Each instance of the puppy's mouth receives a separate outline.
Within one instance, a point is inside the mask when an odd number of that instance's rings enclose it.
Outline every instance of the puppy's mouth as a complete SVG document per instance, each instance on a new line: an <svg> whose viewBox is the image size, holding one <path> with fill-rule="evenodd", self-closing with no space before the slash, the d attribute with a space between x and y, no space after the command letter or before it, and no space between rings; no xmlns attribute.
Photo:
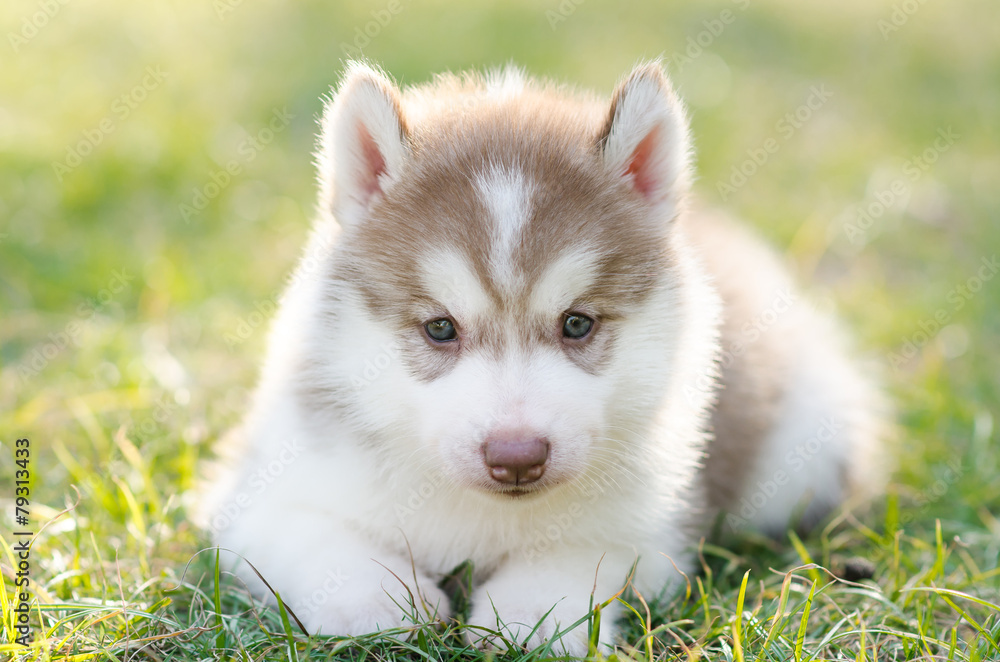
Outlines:
<svg viewBox="0 0 1000 662"><path fill-rule="evenodd" d="M557 480L546 480L523 485L514 485L501 487L496 485L486 486L488 491L497 498L506 501L529 501L543 497L559 487L563 481Z"/></svg>
<svg viewBox="0 0 1000 662"><path fill-rule="evenodd" d="M543 490L537 487L511 487L499 491L500 496L516 499L528 498L537 494Z"/></svg>

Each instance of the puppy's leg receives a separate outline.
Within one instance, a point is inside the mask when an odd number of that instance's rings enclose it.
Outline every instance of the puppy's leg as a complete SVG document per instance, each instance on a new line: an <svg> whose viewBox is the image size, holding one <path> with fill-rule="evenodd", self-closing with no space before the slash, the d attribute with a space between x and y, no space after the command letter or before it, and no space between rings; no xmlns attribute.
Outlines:
<svg viewBox="0 0 1000 662"><path fill-rule="evenodd" d="M532 560L510 559L495 572L492 577L474 592L467 636L473 642L483 646L503 646L480 628L501 632L507 639L532 649L573 625L589 612L593 591L593 604L597 605L611 597L622 588L635 559L633 551L609 553L602 560L601 553L591 549L564 549L547 551L543 556ZM585 621L563 636L553 646L554 652L580 657L588 653L587 626ZM615 621L620 612L619 604L614 602L602 612L600 640L602 644L611 645L616 635Z"/></svg>
<svg viewBox="0 0 1000 662"><path fill-rule="evenodd" d="M299 528L282 527L304 533L289 538L285 544L277 543L266 549L274 551L266 557L248 558L305 625L310 634L339 635L360 635L428 620L449 618L450 612L448 599L427 574L414 567L409 558L383 550L344 528L325 522L320 527L313 521ZM260 581L245 564L237 571L251 587Z"/></svg>
<svg viewBox="0 0 1000 662"><path fill-rule="evenodd" d="M883 487L888 466L882 445L889 433L886 421L888 408L881 393L850 357L831 322L806 308L795 317L801 339L797 344L789 343L787 383L775 423L745 484L740 510L751 526L772 533L781 533L790 521L809 527L848 499L870 497Z"/></svg>

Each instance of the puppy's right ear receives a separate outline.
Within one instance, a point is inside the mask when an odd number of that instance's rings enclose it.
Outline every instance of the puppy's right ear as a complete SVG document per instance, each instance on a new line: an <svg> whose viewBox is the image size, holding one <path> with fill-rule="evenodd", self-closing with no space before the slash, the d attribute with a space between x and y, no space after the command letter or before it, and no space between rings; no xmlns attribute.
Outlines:
<svg viewBox="0 0 1000 662"><path fill-rule="evenodd" d="M350 227L366 218L371 208L397 180L409 152L407 127L402 115L399 90L382 72L364 63L353 61L348 63L344 77L334 97L325 107L322 123L322 135L318 161L320 184L320 204L324 212L332 214L343 228Z"/></svg>

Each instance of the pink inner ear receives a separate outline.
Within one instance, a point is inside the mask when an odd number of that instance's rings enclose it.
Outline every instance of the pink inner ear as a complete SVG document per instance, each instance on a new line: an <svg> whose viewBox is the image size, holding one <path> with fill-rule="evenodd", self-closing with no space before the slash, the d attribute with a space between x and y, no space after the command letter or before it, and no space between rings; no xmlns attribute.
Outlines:
<svg viewBox="0 0 1000 662"><path fill-rule="evenodd" d="M362 160L357 182L365 204L377 193L382 192L379 178L386 170L385 160L375 141L363 123L357 122L357 134Z"/></svg>
<svg viewBox="0 0 1000 662"><path fill-rule="evenodd" d="M647 199L653 199L660 187L659 174L656 170L656 166L654 154L659 138L660 127L655 127L642 139L633 152L628 164L625 174L632 177L633 186Z"/></svg>

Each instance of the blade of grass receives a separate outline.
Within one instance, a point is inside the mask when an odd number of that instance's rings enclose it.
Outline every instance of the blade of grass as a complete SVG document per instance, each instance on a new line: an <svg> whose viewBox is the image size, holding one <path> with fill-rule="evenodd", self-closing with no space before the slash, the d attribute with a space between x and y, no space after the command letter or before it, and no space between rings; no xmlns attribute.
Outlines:
<svg viewBox="0 0 1000 662"><path fill-rule="evenodd" d="M750 570L747 570L742 579L737 601L737 612L732 626L733 630L734 652L736 662L744 662L744 657L742 639L742 622L746 591Z"/></svg>
<svg viewBox="0 0 1000 662"><path fill-rule="evenodd" d="M789 530L788 533L789 538L794 548L805 565L815 566L815 563L804 544L794 530ZM822 579L822 574L814 566L808 569L810 577L814 583L819 583Z"/></svg>
<svg viewBox="0 0 1000 662"><path fill-rule="evenodd" d="M930 592L945 596L949 596L956 597L971 601L984 607L1000 612L1000 605L988 601L957 590L935 587L910 587L912 588L901 589L899 593L910 592Z"/></svg>
<svg viewBox="0 0 1000 662"><path fill-rule="evenodd" d="M953 601L949 598L947 594L942 593L941 597L975 629L984 637L993 649L1000 653L1000 646L988 631L966 611L960 607Z"/></svg>
<svg viewBox="0 0 1000 662"><path fill-rule="evenodd" d="M816 588L817 582L813 581L811 585L810 592L805 604L796 639L794 654L794 658L796 662L802 662L802 653L808 620L809 615Z"/></svg>
<svg viewBox="0 0 1000 662"><path fill-rule="evenodd" d="M785 620L785 611L789 595L792 573L788 571L785 575L779 597L779 604L776 612L772 618L772 624L757 659L760 662L768 650L778 631L779 625L783 624Z"/></svg>
<svg viewBox="0 0 1000 662"><path fill-rule="evenodd" d="M277 600L281 622L289 649L289 658L291 662L298 662L298 654L295 643L294 635L286 609L279 593L276 593L275 596Z"/></svg>
<svg viewBox="0 0 1000 662"><path fill-rule="evenodd" d="M216 648L220 652L225 649L226 641L226 636L222 612L220 569L220 551L217 547L216 551L214 569L214 601L216 625L218 629L216 636Z"/></svg>

